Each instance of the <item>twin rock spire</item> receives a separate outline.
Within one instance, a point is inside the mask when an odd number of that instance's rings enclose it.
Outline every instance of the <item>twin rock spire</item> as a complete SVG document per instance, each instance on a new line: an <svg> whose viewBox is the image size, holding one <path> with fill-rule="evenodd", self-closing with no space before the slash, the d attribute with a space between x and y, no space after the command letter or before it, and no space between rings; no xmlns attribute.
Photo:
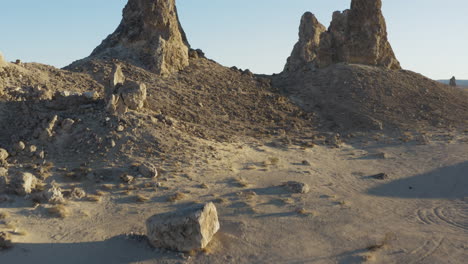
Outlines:
<svg viewBox="0 0 468 264"><path fill-rule="evenodd" d="M299 40L287 62L285 68L285 72L293 72L299 70L307 65L318 68L323 68L336 63L347 63L360 64L384 67L391 69L401 69L400 64L396 58L387 37L386 23L381 10L382 6L382 0L352 0L351 8L342 12L337 11L333 14L333 18L330 26L327 30L316 18L312 13L308 12L302 16L299 35Z"/></svg>

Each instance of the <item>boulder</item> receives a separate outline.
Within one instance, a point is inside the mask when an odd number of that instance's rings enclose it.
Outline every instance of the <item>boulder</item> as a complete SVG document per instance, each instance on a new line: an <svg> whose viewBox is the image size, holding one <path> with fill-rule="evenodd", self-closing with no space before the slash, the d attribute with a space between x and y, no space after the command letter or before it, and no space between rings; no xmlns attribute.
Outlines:
<svg viewBox="0 0 468 264"><path fill-rule="evenodd" d="M47 190L43 192L43 196L45 201L52 204L61 204L65 203L65 200L63 196L62 191L57 185L53 184L52 185L48 190Z"/></svg>
<svg viewBox="0 0 468 264"><path fill-rule="evenodd" d="M66 132L69 132L72 128L75 122L73 119L68 118L64 119L61 123L61 129Z"/></svg>
<svg viewBox="0 0 468 264"><path fill-rule="evenodd" d="M40 139L44 141L49 140L54 136L54 130L56 126L58 120L58 116L56 115L54 115L50 121L45 125L45 127L40 136Z"/></svg>
<svg viewBox="0 0 468 264"><path fill-rule="evenodd" d="M124 104L123 100L120 95L112 94L109 99L106 103L106 109L110 114L121 115L125 114L128 110L128 107Z"/></svg>
<svg viewBox="0 0 468 264"><path fill-rule="evenodd" d="M2 148L0 148L0 162L3 161L5 161L9 156L9 155L8 151Z"/></svg>
<svg viewBox="0 0 468 264"><path fill-rule="evenodd" d="M124 84L125 80L125 77L122 71L121 66L120 64L115 64L112 71L109 79L109 83L105 88L105 100L109 100L112 95L117 91L120 86Z"/></svg>
<svg viewBox="0 0 468 264"><path fill-rule="evenodd" d="M92 53L90 57L99 58L114 58L147 68L149 70L158 74L169 74L180 70L189 65L189 45L185 34L179 21L176 7L175 0L129 0L123 11L123 18L120 24L114 33L108 36Z"/></svg>
<svg viewBox="0 0 468 264"><path fill-rule="evenodd" d="M138 166L138 172L143 176L149 178L154 178L158 177L158 172L156 168L152 165L148 164L142 164Z"/></svg>
<svg viewBox="0 0 468 264"><path fill-rule="evenodd" d="M71 191L70 196L71 198L77 200L84 199L82 198L86 197L86 192L81 188L75 188Z"/></svg>
<svg viewBox="0 0 468 264"><path fill-rule="evenodd" d="M449 84L450 86L455 87L457 86L457 84L455 76L454 76L450 79Z"/></svg>
<svg viewBox="0 0 468 264"><path fill-rule="evenodd" d="M11 248L13 245L10 234L6 232L0 232L0 250L3 250Z"/></svg>
<svg viewBox="0 0 468 264"><path fill-rule="evenodd" d="M35 189L37 184L39 181L33 174L26 172L17 172L11 180L10 185L10 186L15 193L22 196L29 194L31 194L34 189Z"/></svg>
<svg viewBox="0 0 468 264"><path fill-rule="evenodd" d="M19 152L23 151L26 147L25 143L21 141L18 142L13 145L13 147L14 151Z"/></svg>
<svg viewBox="0 0 468 264"><path fill-rule="evenodd" d="M147 95L147 89L145 84L129 80L126 80L124 75L121 69L121 65L116 64L110 76L109 85L105 89L105 95L106 109L109 113L113 114L122 115L126 113L128 109L135 110L141 110L144 106L146 101Z"/></svg>
<svg viewBox="0 0 468 264"><path fill-rule="evenodd" d="M147 234L149 241L154 247L180 251L185 252L202 249L207 246L220 227L216 207L212 202L204 205L199 205L173 212L155 215L148 219L146 223L147 229Z"/></svg>
<svg viewBox="0 0 468 264"><path fill-rule="evenodd" d="M316 59L319 46L320 42L320 38L321 34L327 30L325 26L322 25L312 13L307 12L302 16L300 25L299 36L299 40L294 47L291 55L288 59L284 71L296 71Z"/></svg>
<svg viewBox="0 0 468 264"><path fill-rule="evenodd" d="M293 193L304 194L310 192L310 188L308 184L300 182L292 181L288 181L290 182L286 182L281 186L283 186L289 191Z"/></svg>
<svg viewBox="0 0 468 264"><path fill-rule="evenodd" d="M133 81L128 81L124 83L125 84L121 87L120 92L120 93L124 103L129 109L134 110L139 110L143 108L146 101L147 93L146 85L142 83L138 83Z"/></svg>

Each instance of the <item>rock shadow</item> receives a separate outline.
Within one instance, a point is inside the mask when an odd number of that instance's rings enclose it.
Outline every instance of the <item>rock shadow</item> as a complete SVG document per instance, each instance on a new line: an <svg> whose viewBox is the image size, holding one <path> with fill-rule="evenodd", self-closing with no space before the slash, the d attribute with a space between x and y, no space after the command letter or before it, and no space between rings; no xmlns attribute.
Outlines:
<svg viewBox="0 0 468 264"><path fill-rule="evenodd" d="M464 162L458 164L441 168L427 173L421 174L408 178L396 180L373 188L368 190L367 193L375 196L394 197L412 199L456 199L468 196L468 162Z"/></svg>
<svg viewBox="0 0 468 264"><path fill-rule="evenodd" d="M90 264L113 263L138 263L144 261L152 261L156 263L160 261L175 260L179 259L175 253L165 252L151 248L145 238L135 238L121 235L103 241L74 243L15 243L12 249L0 252L0 263L37 263L60 264L64 263L71 264L85 263Z"/></svg>

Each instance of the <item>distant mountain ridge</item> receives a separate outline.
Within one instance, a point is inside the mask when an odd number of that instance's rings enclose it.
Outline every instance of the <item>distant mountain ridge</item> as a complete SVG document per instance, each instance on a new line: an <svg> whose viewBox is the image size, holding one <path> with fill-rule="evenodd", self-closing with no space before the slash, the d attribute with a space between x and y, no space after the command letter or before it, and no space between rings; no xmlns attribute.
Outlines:
<svg viewBox="0 0 468 264"><path fill-rule="evenodd" d="M468 80L457 80L457 86L467 86L468 88ZM445 84L449 84L449 80L436 80L438 81Z"/></svg>

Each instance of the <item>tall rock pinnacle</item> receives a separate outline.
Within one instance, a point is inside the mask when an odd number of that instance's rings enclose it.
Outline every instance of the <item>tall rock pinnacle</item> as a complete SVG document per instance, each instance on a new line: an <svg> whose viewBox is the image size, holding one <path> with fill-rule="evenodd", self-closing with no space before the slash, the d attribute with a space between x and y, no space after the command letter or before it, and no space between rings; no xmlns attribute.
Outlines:
<svg viewBox="0 0 468 264"><path fill-rule="evenodd" d="M175 0L129 0L123 11L123 18L120 24L114 33L110 35L92 52L91 57L103 57L120 59L148 69L153 72L160 74L167 74L181 70L189 64L189 44L179 21L176 7Z"/></svg>
<svg viewBox="0 0 468 264"><path fill-rule="evenodd" d="M300 25L299 36L299 42L295 45L291 55L288 59L287 63L285 67L285 71L296 71L302 66L316 59L320 41L320 37L322 33L326 31L326 27L322 25L312 13L307 12L302 16Z"/></svg>
<svg viewBox="0 0 468 264"><path fill-rule="evenodd" d="M400 64L396 58L392 48L388 40L387 35L386 23L381 10L382 6L382 0L352 0L350 9L343 12L338 11L333 14L333 18L328 30L322 33L318 41L314 43L313 48L308 45L309 52L316 54L316 58L312 60L314 67L323 68L333 64L341 62L377 66L393 69L401 69ZM320 23L313 21L309 21L309 26L303 26L304 21L301 21L300 31L306 28L315 26ZM288 66L290 60L298 61L302 59L295 54L296 46L288 62ZM297 45L304 46L303 40L300 39ZM300 36L307 33L299 33Z"/></svg>

